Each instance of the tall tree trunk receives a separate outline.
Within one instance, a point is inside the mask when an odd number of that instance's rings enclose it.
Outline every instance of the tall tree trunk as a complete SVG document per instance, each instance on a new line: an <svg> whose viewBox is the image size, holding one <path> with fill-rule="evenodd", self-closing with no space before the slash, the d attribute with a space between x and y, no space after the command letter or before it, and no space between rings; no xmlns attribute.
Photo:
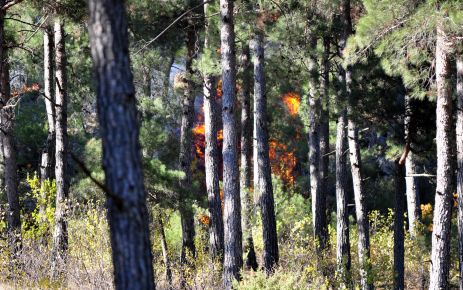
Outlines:
<svg viewBox="0 0 463 290"><path fill-rule="evenodd" d="M308 155L310 178L310 189L312 200L312 215L314 226L314 237L318 246L318 253L321 254L321 252L325 247L327 239L326 220L324 201L321 190L320 173L320 140L319 136L321 107L319 90L320 80L318 69L316 53L317 40L313 35L310 40L309 73L309 88L308 99L310 112L309 113L308 143L309 149L309 157Z"/></svg>
<svg viewBox="0 0 463 290"><path fill-rule="evenodd" d="M360 269L361 285L362 290L372 289L373 285L368 280L370 249L369 229L368 214L365 203L365 193L363 187L361 169L362 168L357 123L353 117L355 110L353 97L351 94L352 72L352 67L348 66L345 71L346 91L348 99L347 104L348 139L351 169L354 191L354 195L357 221L358 231L358 249ZM343 7L344 22L345 26L344 38L347 39L352 33L352 25L350 13L350 0L344 0Z"/></svg>
<svg viewBox="0 0 463 290"><path fill-rule="evenodd" d="M53 32L51 26L46 26L43 36L44 51L44 94L48 127L48 133L46 145L42 152L40 174L41 182L54 177L54 165L55 153L54 149L55 135L55 116L54 99L52 91L53 81Z"/></svg>
<svg viewBox="0 0 463 290"><path fill-rule="evenodd" d="M259 198L259 205L261 209L262 217L264 252L263 254L264 266L267 273L271 273L279 260L278 241L277 236L275 210L270 163L269 154L269 140L267 110L267 101L264 68L264 38L263 31L255 31L253 43L254 79L254 117L256 125L257 154L258 176L258 186L255 190Z"/></svg>
<svg viewBox="0 0 463 290"><path fill-rule="evenodd" d="M348 148L346 140L347 134L346 128L347 122L346 111L344 108L339 114L337 122L336 147L336 193L337 215L337 238L336 251L337 273L346 288L350 283L350 276L351 262L350 247L349 230L347 184L347 163L346 152Z"/></svg>
<svg viewBox="0 0 463 290"><path fill-rule="evenodd" d="M239 279L239 273L243 265L242 254L242 241L241 212L239 182L237 131L236 124L236 100L235 89L236 85L235 50L235 38L233 13L234 1L228 0L220 0L220 10L221 26L220 30L221 42L222 89L223 89L222 105L223 133L223 170L224 226L224 240L225 244L224 263L224 288L228 290L232 288L233 279Z"/></svg>
<svg viewBox="0 0 463 290"><path fill-rule="evenodd" d="M321 202L324 207L325 212L324 216L326 217L326 198L328 194L328 184L327 182L329 170L329 154L330 150L329 137L329 79L330 63L329 59L330 53L330 39L327 37L323 37L323 44L324 50L322 60L322 71L320 83L320 90L321 94L320 98L321 104L319 132L320 146L320 168L319 172L320 176L320 195L322 200ZM321 229L326 230L324 234L328 236L327 226ZM327 218L325 218L326 221L325 225L329 224ZM327 242L329 242L328 237Z"/></svg>
<svg viewBox="0 0 463 290"><path fill-rule="evenodd" d="M458 233L458 241L459 271L460 275L459 284L460 290L463 290L463 56L459 55L457 58L457 117L456 132L457 154L457 211Z"/></svg>
<svg viewBox="0 0 463 290"><path fill-rule="evenodd" d="M404 208L405 202L404 198L405 192L405 171L404 164L405 160L400 160L396 161L395 184L395 201L394 206L395 210L394 217L394 289L399 290L404 290ZM410 152L406 152L403 154L407 154Z"/></svg>
<svg viewBox="0 0 463 290"><path fill-rule="evenodd" d="M103 149L103 163L108 199L107 203L114 271L114 276L116 289L144 289L148 290L155 289L150 238L149 227L149 217L146 204L146 194L144 188L142 162L139 138L139 129L135 93L128 52L128 33L124 1L100 0L89 0L90 17L89 26L92 53L97 82L97 102Z"/></svg>
<svg viewBox="0 0 463 290"><path fill-rule="evenodd" d="M252 133L253 127L251 111L251 104L252 74L251 59L249 45L245 44L242 51L241 60L242 78L241 101L241 167L240 186L241 206L242 210L243 248L245 260L245 268L256 271L258 267L257 259L255 251L251 225L251 218L253 210L251 194L252 159L253 147Z"/></svg>
<svg viewBox="0 0 463 290"><path fill-rule="evenodd" d="M452 148L451 144L452 120L452 90L450 85L451 71L449 48L442 25L438 23L437 29L436 52L436 77L437 95L436 118L436 138L437 160L437 178L433 224L431 260L430 281L429 289L433 290L442 289L448 289L449 285L448 279L450 264L450 243L451 221L453 173L452 168Z"/></svg>
<svg viewBox="0 0 463 290"><path fill-rule="evenodd" d="M67 211L69 192L67 165L67 85L66 72L67 60L65 46L64 23L63 19L56 17L54 25L55 47L55 55L56 71L55 73L56 87L55 110L56 114L56 142L55 146L56 150L55 157L56 163L55 167L56 185L56 198L55 227L53 237L52 264L52 276L55 277L59 274L58 264L66 260L68 246Z"/></svg>
<svg viewBox="0 0 463 290"><path fill-rule="evenodd" d="M7 45L5 38L4 23L5 12L1 7L5 4L0 2L3 5L0 5L0 73L1 81L0 92L1 112L0 110L1 125L0 136L2 140L2 152L4 164L4 182L8 203L7 222L8 220L8 242L14 257L21 248L21 229L20 208L18 190L16 155L16 149L14 143L13 129L14 119L14 111L12 107L7 108L5 107L10 99L10 81Z"/></svg>
<svg viewBox="0 0 463 290"><path fill-rule="evenodd" d="M158 217L159 231L161 242L161 244L163 259L165 267L165 277L166 281L169 285L169 287L172 287L172 273L170 259L168 254L167 239L166 241L164 226L161 213L160 211Z"/></svg>
<svg viewBox="0 0 463 290"><path fill-rule="evenodd" d="M416 177L412 176L416 171L416 167L414 154L410 151L405 161L406 183L406 193L408 214L409 230L411 236L415 236L416 232L416 225L419 220L421 215L419 195L418 194L418 181ZM409 147L411 142L413 110L410 96L406 95L405 98L405 117L404 121L405 141Z"/></svg>
<svg viewBox="0 0 463 290"><path fill-rule="evenodd" d="M194 75L193 65L193 61L195 57L195 47L196 35L192 15L187 18L186 43L187 51L185 68L186 74L186 85L183 97L182 112L180 146L180 169L185 173L185 177L179 182L184 196L180 203L180 212L182 228L182 239L181 262L183 266L187 261L187 256L196 257L196 250L194 242L195 233L194 222L194 212L192 206L192 198L187 194L191 191L192 179L191 165L193 157L193 134L192 130L194 125L194 105L195 99L193 75Z"/></svg>
<svg viewBox="0 0 463 290"><path fill-rule="evenodd" d="M217 139L218 123L218 107L216 103L216 77L206 74L204 78L204 87L203 91L204 95L205 138L205 162L206 184L209 205L210 219L209 229L210 251L214 259L223 259L224 239L224 233L221 201L220 197L219 178L219 152ZM207 20L209 4L205 4L204 7L206 18L206 33L204 47L205 50L212 49L210 43L210 37L211 31Z"/></svg>

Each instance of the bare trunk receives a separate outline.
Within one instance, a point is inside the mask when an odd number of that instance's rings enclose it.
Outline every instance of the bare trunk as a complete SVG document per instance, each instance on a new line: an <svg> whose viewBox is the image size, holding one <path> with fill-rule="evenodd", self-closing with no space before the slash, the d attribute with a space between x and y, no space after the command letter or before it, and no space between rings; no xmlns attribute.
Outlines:
<svg viewBox="0 0 463 290"><path fill-rule="evenodd" d="M8 242L14 256L21 249L21 230L20 207L19 203L17 174L16 153L14 142L13 130L14 118L14 112L13 108L5 108L10 98L10 85L9 66L7 46L5 39L4 20L5 12L0 9L0 75L1 79L0 94L1 110L0 114L1 122L1 131L0 136L2 140L2 152L4 164L4 182L8 203L8 211L7 215L8 227Z"/></svg>
<svg viewBox="0 0 463 290"><path fill-rule="evenodd" d="M186 42L187 52L185 68L186 74L186 85L183 97L182 106L181 134L180 141L180 169L185 173L185 177L180 182L183 196L180 202L180 212L182 228L182 240L181 263L185 265L188 256L196 257L196 250L194 242L195 233L194 222L194 215L191 196L188 196L192 186L192 178L191 165L193 157L193 134L192 130L194 125L194 104L195 100L193 76L194 72L192 64L195 57L195 44L196 38L193 21L190 15L187 21L188 25L186 33Z"/></svg>
<svg viewBox="0 0 463 290"><path fill-rule="evenodd" d="M347 100L348 141L350 157L351 171L352 175L358 232L358 249L360 269L361 285L362 290L372 289L373 285L368 280L370 249L369 229L368 214L365 203L366 194L363 189L361 169L362 168L357 124L353 117L355 110L354 106L355 102L351 94L352 72L352 67L348 66L345 71L345 76ZM350 0L344 0L343 5L343 12L345 25L344 38L347 39L352 33L352 25L350 13Z"/></svg>
<svg viewBox="0 0 463 290"><path fill-rule="evenodd" d="M42 182L48 179L53 179L54 175L54 165L55 153L54 149L55 135L55 116L54 99L52 91L53 81L53 34L52 27L48 26L45 29L43 37L44 51L44 95L48 126L48 136L46 145L42 153L40 173L41 182Z"/></svg>
<svg viewBox="0 0 463 290"><path fill-rule="evenodd" d="M409 152L405 162L406 182L406 193L408 214L409 230L411 236L415 236L416 232L416 226L417 222L419 222L421 214L420 205L420 201L418 193L418 182L417 177L411 176L416 173L416 167L414 154L411 152ZM409 147L411 142L412 126L413 110L410 97L405 95L405 118L404 122L405 140Z"/></svg>
<svg viewBox="0 0 463 290"><path fill-rule="evenodd" d="M233 11L234 1L226 0L220 0L220 8L221 28L220 32L221 42L222 87L223 91L222 104L223 134L223 170L224 226L224 240L225 244L224 263L224 288L228 290L232 288L233 279L239 279L239 273L243 265L242 254L242 243L241 210L239 184L238 155L238 136L236 127L237 119L235 115L237 110L236 106L235 83L236 72L235 63L235 41Z"/></svg>
<svg viewBox="0 0 463 290"><path fill-rule="evenodd" d="M241 105L241 165L240 190L242 214L243 246L245 261L245 268L256 271L258 267L257 259L255 251L251 225L251 217L253 213L253 206L251 194L252 186L251 182L252 172L252 163L253 145L252 134L253 127L251 111L251 104L252 74L251 59L249 45L246 44L243 48L241 59L242 76Z"/></svg>
<svg viewBox="0 0 463 290"><path fill-rule="evenodd" d="M55 74L56 88L55 108L56 116L56 154L55 158L56 162L55 168L56 184L56 198L55 227L53 237L52 264L52 276L56 278L63 269L59 269L61 262L65 264L68 246L67 211L69 192L68 193L67 152L67 88L66 69L67 63L65 47L64 22L62 19L56 17L54 26L55 46L55 56L56 70Z"/></svg>
<svg viewBox="0 0 463 290"><path fill-rule="evenodd" d="M445 33L442 28L440 23L438 23L437 31L436 50L436 78L437 94L436 117L436 138L437 160L437 179L433 223L430 280L429 290L449 289L450 247L451 218L452 202L452 178L453 174L452 165L452 147L451 143L452 121L452 90L450 84L451 79L449 45L447 42Z"/></svg>
<svg viewBox="0 0 463 290"><path fill-rule="evenodd" d="M404 290L404 225L405 185L405 171L404 164L402 164L400 160L396 162L395 187L395 202L394 206L395 210L394 217L394 289L399 290Z"/></svg>
<svg viewBox="0 0 463 290"><path fill-rule="evenodd" d="M253 42L254 80L254 117L256 125L257 156L258 174L258 186L255 190L259 198L259 205L261 209L262 217L264 251L263 255L264 267L267 273L271 273L278 262L279 258L277 234L273 192L270 163L269 154L267 108L267 98L265 90L264 59L264 34L260 31L256 31Z"/></svg>
<svg viewBox="0 0 463 290"><path fill-rule="evenodd" d="M316 50L317 41L315 37L312 36L310 47L309 78L309 88L308 99L310 112L309 113L308 143L309 150L308 163L309 161L310 183L310 189L312 200L312 215L314 227L314 237L318 246L318 253L321 254L321 252L325 247L327 239L326 220L324 202L324 198L321 191L320 172L320 140L319 136L321 107L319 89L319 76L317 63Z"/></svg>
<svg viewBox="0 0 463 290"><path fill-rule="evenodd" d="M217 138L218 124L218 107L216 101L216 77L207 74L204 78L204 86L203 90L204 96L205 137L205 163L206 185L208 197L210 217L209 230L209 236L210 250L213 258L223 260L224 239L222 209L220 196L219 177L219 154ZM204 47L205 50L211 49L209 41L211 31L207 21L208 9L208 3L204 7L206 18L206 33Z"/></svg>
<svg viewBox="0 0 463 290"><path fill-rule="evenodd" d="M457 194L458 198L457 203L457 211L458 233L458 241L459 271L460 275L459 284L460 290L463 290L463 58L461 55L457 57L457 121L456 128L457 162Z"/></svg>
<svg viewBox="0 0 463 290"><path fill-rule="evenodd" d="M119 290L125 289L148 290L155 289L149 228L149 217L146 205L146 197L143 181L142 159L139 141L139 130L135 94L128 52L128 34L124 1L92 0L89 3L90 17L89 26L92 54L97 84L97 101L103 148L103 166L105 170L105 181L108 199L107 204L114 271L115 287Z"/></svg>
<svg viewBox="0 0 463 290"><path fill-rule="evenodd" d="M320 148L320 168L319 172L320 178L320 195L322 199L322 203L325 207L325 212L326 214L326 198L328 195L328 186L327 182L329 171L329 154L330 150L329 137L329 79L330 63L329 59L330 53L330 39L326 36L323 40L324 51L322 61L322 73L320 83L320 90L321 94L320 99L321 103L320 120L319 130ZM326 225L329 224L325 213ZM326 228L326 236L327 238L327 226ZM328 238L326 242L329 242Z"/></svg>

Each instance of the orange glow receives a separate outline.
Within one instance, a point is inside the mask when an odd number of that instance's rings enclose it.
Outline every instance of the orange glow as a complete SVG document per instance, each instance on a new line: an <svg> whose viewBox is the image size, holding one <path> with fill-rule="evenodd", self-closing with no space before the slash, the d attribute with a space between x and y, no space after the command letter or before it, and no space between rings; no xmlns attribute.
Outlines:
<svg viewBox="0 0 463 290"><path fill-rule="evenodd" d="M204 214L199 214L197 218L199 222L205 226L209 226L210 222L210 217L208 215Z"/></svg>
<svg viewBox="0 0 463 290"><path fill-rule="evenodd" d="M289 184L294 184L295 178L293 173L296 166L296 159L295 155L293 151L289 151L286 145L278 142L273 139L269 141L269 154L272 172L274 174L279 177L285 182Z"/></svg>
<svg viewBox="0 0 463 290"><path fill-rule="evenodd" d="M291 116L295 116L298 113L301 101L300 97L297 93L293 92L289 92L284 95L283 96L283 101L287 108Z"/></svg>
<svg viewBox="0 0 463 290"><path fill-rule="evenodd" d="M40 85L37 83L33 83L31 86L27 86L25 83L20 89L13 89L12 96L12 97L16 97L23 94L32 92L36 92L40 90Z"/></svg>
<svg viewBox="0 0 463 290"><path fill-rule="evenodd" d="M204 159L205 149L205 125L203 124L198 124L192 129L195 139L194 143L195 145L195 150L196 154L200 159ZM223 140L223 130L219 130L217 134L217 141L220 142Z"/></svg>

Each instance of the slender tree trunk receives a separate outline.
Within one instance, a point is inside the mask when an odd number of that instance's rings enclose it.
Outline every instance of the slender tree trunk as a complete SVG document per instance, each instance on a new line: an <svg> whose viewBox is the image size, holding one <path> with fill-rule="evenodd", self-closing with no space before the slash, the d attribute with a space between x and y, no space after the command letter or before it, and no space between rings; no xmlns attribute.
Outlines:
<svg viewBox="0 0 463 290"><path fill-rule="evenodd" d="M253 141L252 138L253 122L252 124L251 105L252 74L251 59L249 45L245 43L241 57L242 79L241 102L241 165L240 188L242 215L243 243L244 242L243 248L245 260L245 268L256 271L258 267L257 259L255 251L251 225L251 217L253 210L251 195L252 157L253 150L252 145Z"/></svg>
<svg viewBox="0 0 463 290"><path fill-rule="evenodd" d="M220 8L221 28L220 32L221 40L222 89L223 89L222 103L223 133L223 176L224 220L224 240L225 244L224 263L224 288L228 290L232 288L233 279L240 279L239 274L243 264L242 255L242 241L241 212L239 183L237 131L236 125L237 119L235 115L237 111L235 89L236 85L235 50L235 41L233 11L234 1L228 0L220 0Z"/></svg>
<svg viewBox="0 0 463 290"><path fill-rule="evenodd" d="M336 193L337 215L337 238L336 251L337 273L346 288L350 283L350 276L351 262L350 247L349 230L347 184L347 163L346 152L348 148L347 143L347 134L346 127L347 123L346 110L344 109L338 115L336 141Z"/></svg>
<svg viewBox="0 0 463 290"><path fill-rule="evenodd" d="M139 129L135 93L128 52L128 33L124 1L100 0L89 0L90 17L89 26L92 54L97 84L97 102L103 149L103 165L106 177L105 181L108 198L107 205L110 231L115 284L116 289L143 289L150 290L155 289L149 228L149 222L143 178L142 160L139 139Z"/></svg>
<svg viewBox="0 0 463 290"><path fill-rule="evenodd" d="M52 27L48 26L45 29L43 36L44 52L44 93L48 127L48 136L46 145L42 153L40 173L41 182L54 177L54 165L55 153L54 149L55 135L55 116L54 99L52 91L53 81L53 34Z"/></svg>
<svg viewBox="0 0 463 290"><path fill-rule="evenodd" d="M368 280L370 249L370 247L368 213L366 207L365 193L363 187L361 169L362 168L357 124L353 117L355 112L353 96L351 94L352 72L352 67L348 66L345 71L346 91L348 97L347 104L348 139L352 177L354 190L354 194L357 222L359 239L358 240L358 249L360 269L361 285L362 290L372 289L373 285ZM350 12L350 0L344 0L343 7L343 12L345 24L345 40L352 34L352 26Z"/></svg>
<svg viewBox="0 0 463 290"><path fill-rule="evenodd" d="M262 216L263 235L264 251L263 255L264 267L267 273L271 273L279 260L278 241L277 236L275 212L269 153L269 146L268 142L269 136L268 130L267 107L267 98L265 90L264 57L264 36L262 31L256 31L253 42L254 80L254 117L256 124L257 153L258 177L258 186L256 190L259 197L259 204L261 208Z"/></svg>
<svg viewBox="0 0 463 290"><path fill-rule="evenodd" d="M459 284L460 290L463 290L463 58L460 54L457 58L457 117L456 132L457 154L457 194L458 198L457 203L457 210L458 232L458 240L459 271L460 275Z"/></svg>
<svg viewBox="0 0 463 290"><path fill-rule="evenodd" d="M321 202L324 207L325 212L324 216L326 217L326 198L328 194L328 184L327 182L329 170L329 154L330 150L329 137L329 79L330 63L329 59L330 51L330 39L326 36L323 40L324 51L322 59L322 73L320 83L320 87L321 97L320 95L321 104L319 132L320 146L320 195L322 200ZM327 226L321 229L324 230L324 235L328 237ZM328 225L327 217L325 224ZM326 242L330 242L327 237Z"/></svg>
<svg viewBox="0 0 463 290"><path fill-rule="evenodd" d="M66 72L67 60L65 48L64 21L60 18L56 17L54 26L55 46L55 56L56 70L55 74L56 86L56 98L55 102L56 122L56 154L55 158L56 162L55 170L57 194L56 192L56 199L55 226L53 237L52 264L52 276L55 277L60 274L59 264L66 261L68 245L67 212L69 189L68 181L67 162L67 85Z"/></svg>
<svg viewBox="0 0 463 290"><path fill-rule="evenodd" d="M431 260L430 283L429 289L433 290L442 289L448 289L449 285L448 279L450 264L450 243L451 221L453 173L452 168L452 161L453 155L451 143L452 121L452 90L450 85L451 71L449 48L445 34L440 23L438 23L437 31L436 50L436 77L437 95L436 118L436 136L437 162L437 178L433 224Z"/></svg>
<svg viewBox="0 0 463 290"><path fill-rule="evenodd" d="M164 226L161 214L159 211L158 219L159 227L159 231L161 242L161 244L163 259L165 267L165 278L170 287L172 287L173 286L172 281L172 273L170 259L168 253L168 248L166 239L165 234Z"/></svg>
<svg viewBox="0 0 463 290"><path fill-rule="evenodd" d="M394 206L395 210L394 217L394 289L399 290L404 290L404 211L405 199L404 201L405 193L405 170L404 165L401 160L396 162L395 185L395 202ZM407 154L408 152L404 153Z"/></svg>
<svg viewBox="0 0 463 290"><path fill-rule="evenodd" d="M321 254L321 252L325 247L327 238L325 207L324 198L321 191L320 172L320 140L319 136L321 107L319 90L320 82L319 84L320 79L318 71L317 59L315 50L316 50L317 41L315 37L311 36L310 43L309 82L309 88L308 99L310 111L309 114L309 126L308 130L309 152L308 161L309 159L310 185L310 189L312 200L312 215L314 226L314 237L318 246L318 253Z"/></svg>
<svg viewBox="0 0 463 290"><path fill-rule="evenodd" d="M191 191L192 179L191 165L193 157L193 134L192 130L194 125L194 104L195 100L193 76L194 75L193 64L193 60L195 57L195 45L196 37L193 20L190 15L187 20L186 41L187 52L185 68L186 74L186 85L183 98L182 111L180 149L180 169L185 173L185 177L179 182L184 196L180 203L180 212L182 228L182 240L181 261L182 265L186 263L188 255L192 257L196 257L196 250L194 242L195 233L194 222L194 215L191 197L187 195Z"/></svg>
<svg viewBox="0 0 463 290"><path fill-rule="evenodd" d="M21 227L20 210L18 190L16 155L16 149L14 143L13 129L14 119L14 112L13 108L5 108L10 98L10 85L9 66L7 46L5 38L4 23L5 11L0 9L0 74L1 79L0 94L1 109L0 113L1 123L1 130L0 136L2 140L2 152L4 164L4 182L8 203L7 222L8 220L8 241L14 257L21 248ZM0 8L2 7L4 3L1 2Z"/></svg>
<svg viewBox="0 0 463 290"><path fill-rule="evenodd" d="M210 250L213 258L223 260L224 238L224 233L221 201L220 197L219 178L219 152L217 139L218 123L218 107L216 103L216 77L209 75L205 75L204 80L204 86L203 90L204 96L205 137L205 162L206 184L207 189L210 215L209 233ZM209 4L205 4L204 7L206 18L206 33L204 47L205 50L211 49L209 36L211 32L207 19Z"/></svg>
<svg viewBox="0 0 463 290"><path fill-rule="evenodd" d="M418 192L418 181L416 177L410 176L414 174L416 170L415 158L413 153L410 151L405 161L406 183L406 193L408 214L409 230L411 236L415 236L416 232L416 225L419 220L421 216L420 203ZM410 146L412 130L412 126L413 110L410 97L406 95L405 98L405 117L404 122L405 140L408 146Z"/></svg>

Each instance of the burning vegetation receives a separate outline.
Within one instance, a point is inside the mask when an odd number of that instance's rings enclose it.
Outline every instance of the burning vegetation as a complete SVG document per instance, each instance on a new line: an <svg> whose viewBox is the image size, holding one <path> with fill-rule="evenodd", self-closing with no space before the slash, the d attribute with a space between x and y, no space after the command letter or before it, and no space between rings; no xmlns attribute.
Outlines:
<svg viewBox="0 0 463 290"><path fill-rule="evenodd" d="M283 101L287 108L291 116L293 116L297 115L300 107L301 100L300 95L294 92L289 92L284 95L283 96Z"/></svg>

